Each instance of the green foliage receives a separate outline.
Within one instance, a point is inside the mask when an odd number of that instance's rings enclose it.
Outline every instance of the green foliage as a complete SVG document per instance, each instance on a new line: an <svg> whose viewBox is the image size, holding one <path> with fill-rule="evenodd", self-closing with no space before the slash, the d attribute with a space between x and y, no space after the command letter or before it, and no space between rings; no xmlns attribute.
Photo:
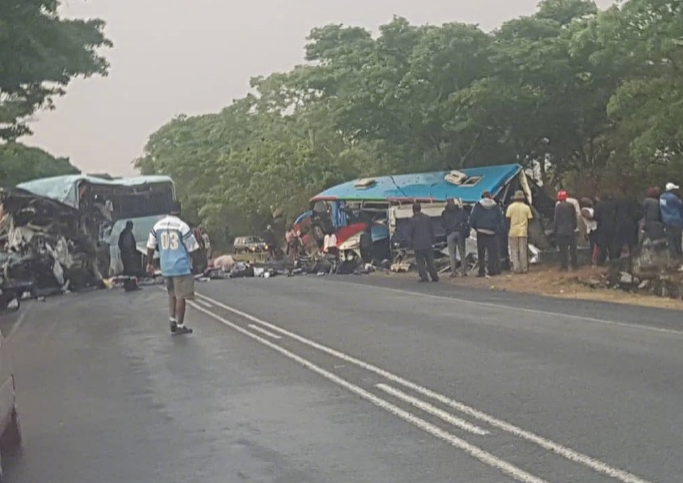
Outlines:
<svg viewBox="0 0 683 483"><path fill-rule="evenodd" d="M98 48L112 46L103 33L104 23L99 20L69 20L60 18L57 13L60 0L3 0L0 4L0 140L13 140L31 132L24 122L40 108L52 108L52 98L65 94L65 88L72 79L79 76L106 75L108 67L106 60L97 53Z"/></svg>
<svg viewBox="0 0 683 483"><path fill-rule="evenodd" d="M150 137L143 156L135 162L141 172L173 175L182 199L218 235L228 226L233 235L259 232L278 210L291 220L307 208L309 197L330 186L356 177L518 162L537 170L549 189L566 185L585 195L607 183L617 183L622 189L639 188L645 183L683 175L683 20L681 3L670 0L631 0L602 12L589 0L544 0L534 15L511 20L492 33L473 25L452 22L439 26L415 26L399 16L381 27L376 37L363 28L329 25L312 30L305 48L305 63L289 72L251 79L251 93L218 113L195 117L178 116Z"/></svg>
<svg viewBox="0 0 683 483"><path fill-rule="evenodd" d="M81 173L77 168L71 165L68 158L56 158L39 148L26 146L15 141L0 145L0 187L12 187L20 183L38 178Z"/></svg>

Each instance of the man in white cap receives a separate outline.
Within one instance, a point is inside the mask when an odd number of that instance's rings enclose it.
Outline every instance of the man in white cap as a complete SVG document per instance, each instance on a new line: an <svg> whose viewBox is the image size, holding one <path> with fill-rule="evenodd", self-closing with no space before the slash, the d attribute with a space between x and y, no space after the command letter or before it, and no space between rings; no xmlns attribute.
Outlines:
<svg viewBox="0 0 683 483"><path fill-rule="evenodd" d="M666 231L669 242L669 248L673 257L678 261L683 260L683 248L682 244L683 224L683 203L679 197L673 192L679 189L679 186L669 181L665 187L665 192L660 197L660 204L662 221L665 226Z"/></svg>

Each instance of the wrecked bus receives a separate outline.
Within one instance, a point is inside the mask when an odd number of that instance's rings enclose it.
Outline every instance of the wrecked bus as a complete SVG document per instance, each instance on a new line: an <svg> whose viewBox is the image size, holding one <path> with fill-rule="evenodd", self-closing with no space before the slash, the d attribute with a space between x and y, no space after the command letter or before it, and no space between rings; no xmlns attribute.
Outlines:
<svg viewBox="0 0 683 483"><path fill-rule="evenodd" d="M437 248L445 246L445 232L441 224L440 215L447 198L460 198L468 211L479 200L485 191L489 191L501 206L506 206L516 190L522 190L537 216L530 230L531 242L540 248L548 247L544 221L555 205L524 171L520 164L470 168L459 171L445 171L366 178L355 180L332 187L311 198L310 230L318 243L322 244L325 234L335 232L340 253L344 260L363 258L360 247L362 235L370 224L373 260L391 259L396 251L406 249L408 241L405 235L405 228L412 213L408 205L418 201L424 205L423 210L435 220Z"/></svg>
<svg viewBox="0 0 683 483"><path fill-rule="evenodd" d="M145 220L167 214L175 197L175 187L171 178L166 176L143 176L111 180L83 175L69 175L34 180L18 185L16 189L2 191L0 195L2 203L2 218L0 222L0 240L4 248L6 261L4 269L6 279L30 281L34 288L49 290L63 290L68 287L74 289L90 285L102 285L103 275L109 272L111 254L109 241L112 229L119 220Z"/></svg>

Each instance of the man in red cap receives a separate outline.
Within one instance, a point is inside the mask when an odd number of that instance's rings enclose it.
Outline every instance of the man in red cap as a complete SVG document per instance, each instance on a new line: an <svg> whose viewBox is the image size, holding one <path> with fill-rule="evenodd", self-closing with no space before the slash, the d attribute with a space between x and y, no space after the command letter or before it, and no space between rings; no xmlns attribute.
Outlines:
<svg viewBox="0 0 683 483"><path fill-rule="evenodd" d="M556 241L560 254L561 269L566 271L569 267L569 256L571 259L572 270L578 268L577 245L577 238L576 234L577 226L577 215L576 210L573 204L567 201L568 195L564 189L558 192L557 198L558 202L555 208L554 217L554 230Z"/></svg>

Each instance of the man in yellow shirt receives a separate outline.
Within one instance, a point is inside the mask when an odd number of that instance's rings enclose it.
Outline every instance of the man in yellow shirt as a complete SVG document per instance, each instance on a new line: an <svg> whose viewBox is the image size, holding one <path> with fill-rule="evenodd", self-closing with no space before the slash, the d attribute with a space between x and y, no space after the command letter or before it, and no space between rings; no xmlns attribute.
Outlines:
<svg viewBox="0 0 683 483"><path fill-rule="evenodd" d="M512 202L507 209L506 216L509 222L509 244L511 256L512 267L515 273L526 273L528 270L528 231L529 221L534 218L531 209L525 202L525 194L521 191L517 191L512 198Z"/></svg>

